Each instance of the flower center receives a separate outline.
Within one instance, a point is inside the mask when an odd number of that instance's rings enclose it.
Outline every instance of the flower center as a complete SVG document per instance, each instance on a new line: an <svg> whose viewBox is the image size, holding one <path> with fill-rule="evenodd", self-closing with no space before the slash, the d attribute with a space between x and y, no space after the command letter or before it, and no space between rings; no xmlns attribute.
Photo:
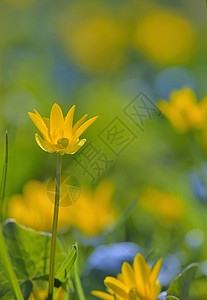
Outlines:
<svg viewBox="0 0 207 300"><path fill-rule="evenodd" d="M141 300L138 293L135 288L134 288L130 290L129 295L129 300Z"/></svg>
<svg viewBox="0 0 207 300"><path fill-rule="evenodd" d="M66 148L68 146L69 140L66 138L62 138L58 140L57 143L60 147L62 149Z"/></svg>

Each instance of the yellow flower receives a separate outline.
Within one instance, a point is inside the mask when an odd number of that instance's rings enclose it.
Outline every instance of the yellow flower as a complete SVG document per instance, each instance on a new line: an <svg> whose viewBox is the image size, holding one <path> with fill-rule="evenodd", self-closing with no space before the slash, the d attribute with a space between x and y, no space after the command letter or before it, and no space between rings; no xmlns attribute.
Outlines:
<svg viewBox="0 0 207 300"><path fill-rule="evenodd" d="M75 105L73 105L64 119L62 111L58 104L54 104L51 110L50 119L46 118L42 118L39 113L34 109L35 113L28 113L33 122L42 134L42 138L36 133L35 137L38 145L45 151L50 153L57 152L62 155L66 153L67 154L74 154L83 146L86 141L86 139L79 140L80 135L98 118L96 116L83 123L88 115L84 115L73 127L73 120Z"/></svg>
<svg viewBox="0 0 207 300"><path fill-rule="evenodd" d="M93 295L101 299L110 300L118 299L119 300L156 300L161 290L161 284L157 279L162 263L162 259L159 259L152 269L150 267L146 262L144 258L141 254L137 254L135 258L132 266L125 261L122 266L121 272L116 278L112 277L105 277L104 283L108 291L108 293L97 291L92 291Z"/></svg>
<svg viewBox="0 0 207 300"><path fill-rule="evenodd" d="M165 64L176 64L184 62L190 58L194 49L195 43L195 38L194 31L190 22L183 16L171 11L160 10L151 12L139 22L138 22L134 40L135 47L145 55L151 59L158 63Z"/></svg>
<svg viewBox="0 0 207 300"><path fill-rule="evenodd" d="M190 129L202 129L205 123L207 116L207 96L202 101L198 103L194 94L192 90L188 88L184 88L177 91L172 92L170 98L170 102L164 101L164 100L159 103L158 106L160 110L168 119L177 130L185 132Z"/></svg>
<svg viewBox="0 0 207 300"><path fill-rule="evenodd" d="M68 212L68 221L70 225L74 226L80 230L80 231L89 236L95 235L108 228L114 223L115 219L115 213L114 208L111 203L112 195L114 191L114 187L113 183L108 180L102 180L94 192L88 188L83 189L77 202L72 206Z"/></svg>
<svg viewBox="0 0 207 300"><path fill-rule="evenodd" d="M71 20L66 21L62 27L61 25L61 34L63 38L63 41L71 56L77 64L87 71L92 72L103 72L115 69L120 66L123 62L126 40L125 30L124 26L109 16L98 13L86 19L85 17L77 22L71 24Z"/></svg>
<svg viewBox="0 0 207 300"><path fill-rule="evenodd" d="M24 186L22 195L20 194L11 196L9 203L8 212L9 217L15 219L18 224L26 226L35 229L35 230L49 232L52 227L52 223L54 206L52 201L48 198L47 193L48 182L43 183L36 181L29 181ZM68 224L68 215L67 215L69 208L59 206L59 216L58 225L59 229L65 228Z"/></svg>
<svg viewBox="0 0 207 300"><path fill-rule="evenodd" d="M173 223L180 220L181 216L182 216L183 208L182 200L178 197L170 193L165 192L153 187L147 187L142 193L138 201L139 206L143 208L152 214L157 216L159 220L163 221L167 223Z"/></svg>

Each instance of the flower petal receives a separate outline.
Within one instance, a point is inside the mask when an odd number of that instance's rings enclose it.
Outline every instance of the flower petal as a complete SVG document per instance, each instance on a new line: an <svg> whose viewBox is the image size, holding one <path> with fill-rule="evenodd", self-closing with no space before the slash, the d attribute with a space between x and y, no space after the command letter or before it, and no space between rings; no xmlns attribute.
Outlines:
<svg viewBox="0 0 207 300"><path fill-rule="evenodd" d="M65 119L64 124L64 137L70 139L72 135L72 131L73 119L75 109L75 105L73 105L68 112Z"/></svg>
<svg viewBox="0 0 207 300"><path fill-rule="evenodd" d="M35 125L39 130L43 136L44 137L48 140L49 140L48 128L47 127L45 123L41 117L41 115L39 118L39 115L29 112L28 114L31 119Z"/></svg>
<svg viewBox="0 0 207 300"><path fill-rule="evenodd" d="M73 136L73 140L76 140L91 124L92 126L92 123L99 117L97 116L96 116L92 118L87 121L82 125L79 127L75 133L74 138Z"/></svg>
<svg viewBox="0 0 207 300"><path fill-rule="evenodd" d="M114 291L115 295L118 296L123 297L121 298L126 299L128 298L129 288L127 286L117 279L113 277L106 277L104 281L105 286L109 289Z"/></svg>
<svg viewBox="0 0 207 300"><path fill-rule="evenodd" d="M53 143L56 144L58 139L61 139L63 136L63 132L64 120L63 116L62 111L59 105L55 103L52 108L51 110L50 119L50 133Z"/></svg>
<svg viewBox="0 0 207 300"><path fill-rule="evenodd" d="M154 286L157 279L158 275L159 274L162 263L162 258L160 258L156 263L153 268L150 274L150 283Z"/></svg>
<svg viewBox="0 0 207 300"><path fill-rule="evenodd" d="M124 262L122 266L122 274L125 285L128 286L130 290L134 288L136 288L135 278L133 269L132 268L129 263L125 262Z"/></svg>
<svg viewBox="0 0 207 300"><path fill-rule="evenodd" d="M137 254L134 259L133 266L135 275L135 279L137 288L137 291L143 296L147 296L149 293L149 274L148 270L149 270L148 266L146 266L147 262L146 264L144 257L140 254Z"/></svg>
<svg viewBox="0 0 207 300"><path fill-rule="evenodd" d="M87 116L87 114L85 114L79 121L78 120L74 126L73 125L72 131L72 135L74 135L76 131L82 124L85 120Z"/></svg>
<svg viewBox="0 0 207 300"><path fill-rule="evenodd" d="M159 281L157 279L155 283L155 289L154 287L152 298L153 300L157 300L159 293L160 295L161 289L161 285Z"/></svg>
<svg viewBox="0 0 207 300"><path fill-rule="evenodd" d="M91 290L91 294L101 299L108 300L114 300L114 297L111 295L107 293L99 291L94 291L96 290L92 291Z"/></svg>
<svg viewBox="0 0 207 300"><path fill-rule="evenodd" d="M47 126L48 130L49 133L50 124L50 122L49 118L45 118L44 116L43 121L44 121L46 126Z"/></svg>
<svg viewBox="0 0 207 300"><path fill-rule="evenodd" d="M40 148L47 152L52 153L54 152L54 150L48 141L43 139L37 134L35 134L35 137L36 141Z"/></svg>
<svg viewBox="0 0 207 300"><path fill-rule="evenodd" d="M64 151L64 153L69 154L73 154L75 153L85 144L86 140L86 139L83 139L79 141L78 139L77 142L73 143L73 144L68 146Z"/></svg>

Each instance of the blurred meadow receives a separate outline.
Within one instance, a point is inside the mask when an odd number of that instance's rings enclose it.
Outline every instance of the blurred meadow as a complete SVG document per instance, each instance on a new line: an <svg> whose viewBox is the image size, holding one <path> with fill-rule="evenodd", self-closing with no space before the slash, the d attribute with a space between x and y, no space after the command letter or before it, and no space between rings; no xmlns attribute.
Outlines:
<svg viewBox="0 0 207 300"><path fill-rule="evenodd" d="M74 117L75 122L87 113L89 117L100 116L84 135L88 142L74 155L65 154L63 158L62 171L66 179L63 193L67 196L60 205L58 240L67 254L70 246L78 242L79 271L82 284L87 300L98 299L91 294L92 290L106 291L103 283L106 276L116 276L121 270L122 262L132 263L137 253L141 253L150 265L162 257L163 261L159 275L162 291L166 291L174 278L191 263L200 263L191 287L189 296L179 300L207 300L207 96L207 21L207 8L204 0L163 1L141 0L115 1L97 0L62 1L44 0L0 0L0 129L1 169L4 163L5 131L8 130L9 148L8 171L3 219L13 219L19 224L40 232L52 232L53 202L48 194L54 185L54 178L56 170L56 154L43 152L38 146L34 137L37 130L27 114L35 109L44 117L48 117L53 104L58 102L65 116L72 105L76 105ZM79 299L75 284L71 282L70 298L56 294L56 299ZM46 299L45 285L38 282L39 298L33 298L32 293L24 299ZM0 299L9 299L9 288L0 286ZM158 299L132 297L127 300L155 300Z"/></svg>

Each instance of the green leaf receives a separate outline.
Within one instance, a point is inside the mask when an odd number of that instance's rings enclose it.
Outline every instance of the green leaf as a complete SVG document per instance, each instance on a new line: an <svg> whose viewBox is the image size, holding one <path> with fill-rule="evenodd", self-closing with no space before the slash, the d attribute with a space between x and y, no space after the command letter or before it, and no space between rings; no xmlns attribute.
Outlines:
<svg viewBox="0 0 207 300"><path fill-rule="evenodd" d="M24 295L24 299L28 299L32 291L33 287L33 285L31 281L29 280L25 281L20 287L23 295ZM1 297L1 300L14 300L14 297L11 291L10 291L3 297Z"/></svg>
<svg viewBox="0 0 207 300"><path fill-rule="evenodd" d="M86 300L83 288L82 287L82 286L79 274L78 265L78 255L77 253L77 258L74 265L74 279L77 292L78 298L80 300ZM78 244L76 243L77 251L78 249Z"/></svg>
<svg viewBox="0 0 207 300"><path fill-rule="evenodd" d="M62 281L66 280L67 276L67 272L72 268L73 264L74 264L77 257L77 250L76 246L72 246L72 248L70 252L63 263L62 264L59 268L55 274L55 278L62 282Z"/></svg>
<svg viewBox="0 0 207 300"><path fill-rule="evenodd" d="M191 264L181 273L177 276L171 284L169 288L168 287L167 295L166 299L169 300L174 300L172 299L179 300L187 300L190 286L191 283L194 278L196 270L197 270L198 266L197 264Z"/></svg>
<svg viewBox="0 0 207 300"><path fill-rule="evenodd" d="M1 285L6 293L10 291L11 291L14 296L15 294L16 299L19 300L23 300L23 296L18 282L16 276L15 272L14 272L10 257L9 256L7 247L4 236L2 232L2 225L0 222L0 267L1 265L0 272L0 279ZM2 281L1 278L1 274L3 275ZM7 284L7 292L6 289L5 284L6 286Z"/></svg>
<svg viewBox="0 0 207 300"><path fill-rule="evenodd" d="M48 280L49 268L49 264L51 241L51 234L41 233L28 229L22 227L17 225L14 221L8 221L4 223L2 230L5 238L8 251L14 271L17 277L18 281L20 285L24 284L26 281L41 280ZM55 273L57 273L60 279L64 281L65 279L62 273L68 273L73 264L75 259L74 256L74 252L73 248L67 257L60 243L57 240L56 252L55 269ZM2 267L2 263L0 260L0 299L10 292L10 287L6 278L7 278ZM55 281L56 286L60 286L62 283L58 278Z"/></svg>

